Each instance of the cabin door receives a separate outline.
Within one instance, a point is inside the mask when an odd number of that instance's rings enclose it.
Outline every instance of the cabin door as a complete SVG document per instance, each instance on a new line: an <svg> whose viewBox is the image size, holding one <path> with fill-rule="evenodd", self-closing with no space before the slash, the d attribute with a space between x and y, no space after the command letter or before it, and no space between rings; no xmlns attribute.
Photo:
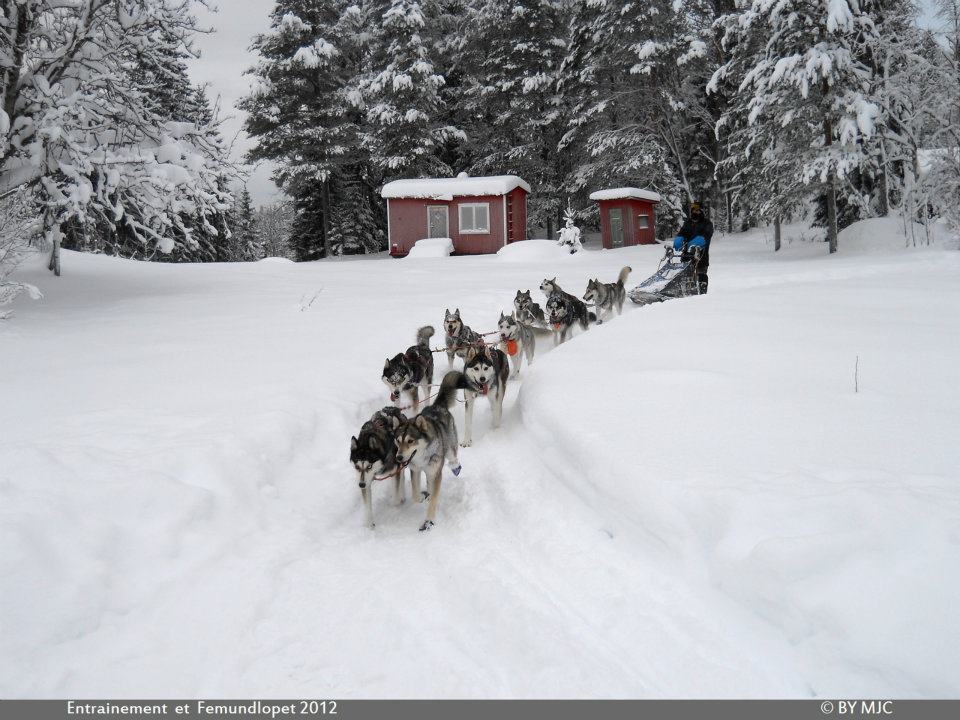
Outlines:
<svg viewBox="0 0 960 720"><path fill-rule="evenodd" d="M612 248L621 248L624 244L622 211L618 208L612 208L609 212L611 232L611 244Z"/></svg>
<svg viewBox="0 0 960 720"><path fill-rule="evenodd" d="M449 237L448 216L448 206L428 206L427 210L428 216L428 238L445 238Z"/></svg>

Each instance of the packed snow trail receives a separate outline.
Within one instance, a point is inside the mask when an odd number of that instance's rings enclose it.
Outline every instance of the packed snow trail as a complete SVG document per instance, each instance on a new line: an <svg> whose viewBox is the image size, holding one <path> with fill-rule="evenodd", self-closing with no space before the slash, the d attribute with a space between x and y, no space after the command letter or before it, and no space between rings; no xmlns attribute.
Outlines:
<svg viewBox="0 0 960 720"><path fill-rule="evenodd" d="M492 431L487 403L477 403L474 446L460 451L464 472L456 479L446 472L436 529L419 534L424 505L393 506L387 482L375 488L376 531L363 528L359 492L347 461L349 438L386 398L379 376L384 358L407 348L420 324L439 326L444 307L459 307L472 328L488 331L516 293L555 275L570 292L580 292L588 276L610 281L625 263L642 277L659 259L659 247L582 253L567 260L474 258L410 261L379 259L293 265L167 266L65 253L65 276L52 282L38 268L23 274L45 290L42 302L18 301L14 322L0 325L4 357L0 490L3 588L0 597L6 649L0 661L0 695L68 696L605 697L951 696L957 694L957 620L949 609L958 588L958 450L948 437L960 399L953 372L960 357L956 252L927 251L824 257L822 244L797 244L776 257L749 236L714 243L710 295L634 310L538 357L508 392L503 427ZM861 392L853 393L853 358L860 354Z"/></svg>

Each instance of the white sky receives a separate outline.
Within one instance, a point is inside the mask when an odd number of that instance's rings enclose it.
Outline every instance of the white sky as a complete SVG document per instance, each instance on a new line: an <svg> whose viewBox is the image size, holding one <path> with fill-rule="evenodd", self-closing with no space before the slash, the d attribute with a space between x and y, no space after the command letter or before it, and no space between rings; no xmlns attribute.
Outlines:
<svg viewBox="0 0 960 720"><path fill-rule="evenodd" d="M244 114L234 107L235 103L248 92L250 78L243 72L255 63L256 57L249 49L253 36L269 29L269 14L274 5L274 0L213 0L213 4L219 7L219 12L213 13L198 8L197 16L203 26L213 28L216 32L198 37L196 44L202 56L189 64L193 82L208 84L211 101L220 98L221 115L228 116L223 126L224 136L228 141L234 139L234 158L240 160L253 143L242 131ZM252 169L248 184L255 206L279 199L282 194L270 179L270 167L263 164ZM925 9L922 24L933 27L937 24L933 17L933 0L920 0L921 7Z"/></svg>
<svg viewBox="0 0 960 720"><path fill-rule="evenodd" d="M240 160L253 143L242 130L245 114L235 108L235 103L248 92L251 78L243 73L255 63L256 57L249 49L253 36L269 29L269 14L274 5L274 0L214 0L211 4L220 8L218 13L210 13L200 8L196 13L202 27L213 27L216 32L196 38L196 46L201 54L200 58L190 63L190 71L193 82L207 84L211 101L220 100L221 114L227 118L222 126L226 141L234 140L234 159ZM255 206L278 200L282 195L270 178L270 168L264 164L252 169L248 184Z"/></svg>

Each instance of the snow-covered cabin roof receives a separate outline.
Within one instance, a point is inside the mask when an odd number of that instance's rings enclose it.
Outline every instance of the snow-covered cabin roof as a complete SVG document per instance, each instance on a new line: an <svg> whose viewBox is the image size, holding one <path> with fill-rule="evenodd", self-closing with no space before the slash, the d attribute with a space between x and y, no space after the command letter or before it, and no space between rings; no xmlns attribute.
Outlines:
<svg viewBox="0 0 960 720"><path fill-rule="evenodd" d="M655 192L634 187L622 187L597 191L590 194L590 199L595 201L625 199L636 199L657 202L661 202L661 196Z"/></svg>
<svg viewBox="0 0 960 720"><path fill-rule="evenodd" d="M504 195L519 187L530 193L530 187L523 179L514 175L508 175L481 177L469 177L462 173L457 178L437 178L398 180L388 183L381 189L381 196L386 199L417 198L449 201L458 196L467 196Z"/></svg>

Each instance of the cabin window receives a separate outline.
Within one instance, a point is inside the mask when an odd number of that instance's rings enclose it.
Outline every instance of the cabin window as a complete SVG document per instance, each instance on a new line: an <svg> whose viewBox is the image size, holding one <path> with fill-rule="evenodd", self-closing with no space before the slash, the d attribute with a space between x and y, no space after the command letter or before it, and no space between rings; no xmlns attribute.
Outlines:
<svg viewBox="0 0 960 720"><path fill-rule="evenodd" d="M482 234L489 233L489 203L466 203L459 205L459 223L460 233L465 234Z"/></svg>
<svg viewBox="0 0 960 720"><path fill-rule="evenodd" d="M649 215L644 214L640 214L638 218L638 229L647 229L650 227L649 222Z"/></svg>

